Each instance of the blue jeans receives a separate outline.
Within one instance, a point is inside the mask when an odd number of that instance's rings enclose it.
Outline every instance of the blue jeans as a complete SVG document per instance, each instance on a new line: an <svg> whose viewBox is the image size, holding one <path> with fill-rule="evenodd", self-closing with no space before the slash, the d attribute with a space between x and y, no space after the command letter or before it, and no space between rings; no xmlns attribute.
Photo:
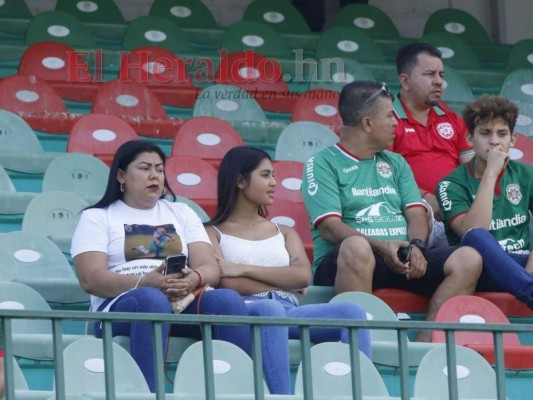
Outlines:
<svg viewBox="0 0 533 400"><path fill-rule="evenodd" d="M483 263L483 269L477 284L477 291L484 291L508 292L527 305L528 307L533 309L533 277L524 268L528 259L528 255L515 254L511 254L504 251L491 233L483 228L471 228L462 238L462 244L476 249L482 257Z"/></svg>
<svg viewBox="0 0 533 400"><path fill-rule="evenodd" d="M268 299L251 296L244 297L251 316L285 317L292 318L318 318L367 320L365 311L352 302L327 303L297 306L287 299L280 298L272 291L272 299ZM266 381L271 394L291 394L292 390L290 378L289 351L289 344L288 339L299 339L299 327L264 326L261 330L261 335L263 355L263 368ZM349 343L349 336L348 329L326 328L312 328L310 332L311 341L315 343L330 341L340 341L344 343ZM371 359L371 343L369 331L365 329L358 330L359 348Z"/></svg>
<svg viewBox="0 0 533 400"><path fill-rule="evenodd" d="M153 361L153 353L152 330L150 323L132 322L112 322L112 336L130 336L130 353L139 366L151 391L155 392L155 371ZM110 311L117 312L160 313L167 314L172 314L169 301L163 292L158 289L150 287L142 287L128 292L117 300L111 307ZM248 316L247 310L241 296L235 291L228 289L218 289L207 291L202 295L200 303L200 314L221 315L229 315ZM225 340L238 346L251 355L251 338L249 326L229 325L217 325L212 328L213 339ZM201 332L198 325L185 324L181 325L172 324L171 336L183 336L201 339ZM197 299L184 310L182 314L196 314ZM162 342L166 346L169 330L166 322L162 327ZM98 320L95 324L95 336L102 337L101 325Z"/></svg>

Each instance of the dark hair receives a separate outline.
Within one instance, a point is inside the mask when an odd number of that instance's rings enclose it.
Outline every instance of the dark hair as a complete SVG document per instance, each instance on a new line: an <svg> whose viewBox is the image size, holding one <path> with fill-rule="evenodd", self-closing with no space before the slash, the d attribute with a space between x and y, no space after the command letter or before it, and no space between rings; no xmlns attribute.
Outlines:
<svg viewBox="0 0 533 400"><path fill-rule="evenodd" d="M231 149L225 154L220 164L218 171L217 193L218 201L216 215L206 224L213 225L223 223L228 218L235 208L237 194L239 190L238 185L239 179L243 179L247 183L249 183L251 173L258 167L262 160L266 159L271 160L269 154L262 150L257 148L245 146L239 146ZM267 217L267 212L265 207L261 206L258 209L258 214L263 217Z"/></svg>
<svg viewBox="0 0 533 400"><path fill-rule="evenodd" d="M166 160L166 157L164 153L158 146L151 142L139 140L133 140L124 143L118 148L114 156L110 170L106 190L102 198L95 204L87 208L104 208L108 206L112 203L122 198L123 194L120 190L120 184L117 179L118 170L126 171L127 167L142 153L158 153L164 164ZM175 197L174 194L169 187L165 176L164 186L167 190L167 197L169 194L174 201Z"/></svg>
<svg viewBox="0 0 533 400"><path fill-rule="evenodd" d="M396 59L396 64L398 76L403 73L410 74L413 69L417 63L417 58L419 54L426 54L441 59L442 55L441 51L432 45L427 43L412 43L401 48L398 52Z"/></svg>
<svg viewBox="0 0 533 400"><path fill-rule="evenodd" d="M341 92L339 99L338 107L342 122L344 126L348 126L355 127L360 121L375 105L378 98L383 96L392 97L385 83L380 83L373 81L354 81L344 86Z"/></svg>
<svg viewBox="0 0 533 400"><path fill-rule="evenodd" d="M470 133L473 134L476 126L497 118L502 118L508 126L511 132L513 132L519 112L518 108L513 102L502 96L492 95L483 95L467 105L464 109L462 115L464 121Z"/></svg>

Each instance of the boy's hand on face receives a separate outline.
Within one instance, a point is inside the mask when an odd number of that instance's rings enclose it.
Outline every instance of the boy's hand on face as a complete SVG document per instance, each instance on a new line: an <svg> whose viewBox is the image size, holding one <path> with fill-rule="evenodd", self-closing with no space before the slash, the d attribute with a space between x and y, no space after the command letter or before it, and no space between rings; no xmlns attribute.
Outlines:
<svg viewBox="0 0 533 400"><path fill-rule="evenodd" d="M497 177L506 165L509 159L509 154L502 150L501 146L497 146L492 149L488 152L487 162L487 166L485 172L492 175L492 176Z"/></svg>

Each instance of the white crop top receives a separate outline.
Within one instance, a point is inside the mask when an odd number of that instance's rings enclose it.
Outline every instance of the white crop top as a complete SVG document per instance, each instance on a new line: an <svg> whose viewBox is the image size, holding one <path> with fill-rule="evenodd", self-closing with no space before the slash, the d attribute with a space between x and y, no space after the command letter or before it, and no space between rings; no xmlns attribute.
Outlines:
<svg viewBox="0 0 533 400"><path fill-rule="evenodd" d="M284 237L277 225L278 233L274 236L266 239L258 240L249 240L230 235L224 234L220 230L213 226L220 233L220 247L224 257L228 261L236 263L247 264L266 267L273 267L288 266L290 263L290 256L286 249Z"/></svg>

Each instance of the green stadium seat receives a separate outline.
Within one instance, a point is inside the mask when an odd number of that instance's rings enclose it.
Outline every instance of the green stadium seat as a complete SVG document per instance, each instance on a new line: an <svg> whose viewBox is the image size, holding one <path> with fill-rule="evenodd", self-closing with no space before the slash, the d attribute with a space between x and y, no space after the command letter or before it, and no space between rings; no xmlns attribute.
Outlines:
<svg viewBox="0 0 533 400"><path fill-rule="evenodd" d="M163 17L151 16L140 16L129 22L123 38L123 49L130 50L142 46L158 46L169 50L179 56L182 53L191 53L193 49L185 33L174 23Z"/></svg>
<svg viewBox="0 0 533 400"><path fill-rule="evenodd" d="M39 194L31 201L26 210L22 223L22 231L35 233L50 239L60 248L63 253L70 253L71 238L76 228L82 210L89 206L87 202L77 195L73 193L58 191L50 191Z"/></svg>
<svg viewBox="0 0 533 400"><path fill-rule="evenodd" d="M33 360L54 360L53 334L52 325L50 320L42 319L15 319L12 323L12 332L13 356L27 358ZM16 282L5 282L0 282L0 309L12 309L51 312L52 310L50 306L46 301L37 291L22 283ZM80 335L62 334L63 346L66 346L75 341L87 337L86 335Z"/></svg>
<svg viewBox="0 0 533 400"><path fill-rule="evenodd" d="M54 10L67 13L77 18L87 26L95 37L109 39L120 40L126 27L126 23L120 10L113 0L58 0Z"/></svg>
<svg viewBox="0 0 533 400"><path fill-rule="evenodd" d="M448 32L431 32L423 35L419 41L429 43L438 48L442 53L442 58L444 63L453 67L475 70L480 70L481 66L477 57L467 43L463 41L460 37L456 36Z"/></svg>
<svg viewBox="0 0 533 400"><path fill-rule="evenodd" d="M213 364L212 366L215 391L216 396L228 395L227 399L243 399L246 394L251 399L255 398L253 368L252 359L241 349L227 341L213 340L212 345ZM185 399L206 398L205 387L205 367L203 343L199 341L188 347L182 356L176 370L173 394ZM268 394L268 388L263 381L264 394Z"/></svg>
<svg viewBox="0 0 533 400"><path fill-rule="evenodd" d="M32 17L32 15L25 1L15 0L4 0L0 6L0 32L18 36L23 38Z"/></svg>
<svg viewBox="0 0 533 400"><path fill-rule="evenodd" d="M23 283L36 290L48 302L65 304L80 303L88 303L89 295L81 287L66 257L57 246L51 240L32 232L22 231L14 231L0 235L0 255L2 259L2 279Z"/></svg>
<svg viewBox="0 0 533 400"><path fill-rule="evenodd" d="M81 48L92 49L96 48L96 41L86 26L76 17L61 11L45 11L36 15L31 21L26 33L25 42L28 45L43 41L56 41L64 43L76 48Z"/></svg>
<svg viewBox="0 0 533 400"><path fill-rule="evenodd" d="M520 151L520 155L517 154L516 159L523 159L521 160L533 166L533 147L529 143L533 138L533 103L514 100L519 108L519 114L516 122L514 131L524 135L523 142L529 139L528 146L524 142L523 144L525 148L523 150L516 146L520 146L522 144L520 138L515 147L511 152L516 151L516 152Z"/></svg>
<svg viewBox="0 0 533 400"><path fill-rule="evenodd" d="M356 388L366 398L392 399L381 375L370 359L363 353L358 350L360 369L351 364L351 352L350 345L338 342L324 342L313 346L310 350L311 360L311 374L306 383L303 376L303 367L301 363L298 369L295 382L295 395L304 396L304 384L312 385L314 399L328 398L343 399L347 400L356 398L352 390L352 371L360 377L361 386Z"/></svg>
<svg viewBox="0 0 533 400"><path fill-rule="evenodd" d="M3 215L22 214L24 213L29 203L37 194L36 192L18 192L15 187L10 177L4 168L0 164L0 215L0 223L3 223Z"/></svg>
<svg viewBox="0 0 533 400"><path fill-rule="evenodd" d="M209 222L210 218L205 211L199 204L192 200L188 198L181 196L176 195L176 200L174 201L180 203L184 203L186 204L194 210L203 223L205 223ZM173 352L172 354L177 354Z"/></svg>
<svg viewBox="0 0 533 400"><path fill-rule="evenodd" d="M514 44L511 49L506 64L506 70L509 72L519 69L529 69L533 68L533 39L523 39Z"/></svg>
<svg viewBox="0 0 533 400"><path fill-rule="evenodd" d="M109 173L109 167L102 161L93 155L82 153L68 152L54 159L49 165L44 174L42 185L42 192L63 190L78 195L89 204L94 204L101 199L106 189ZM86 135L90 132L85 131Z"/></svg>
<svg viewBox="0 0 533 400"><path fill-rule="evenodd" d="M311 71L310 80L310 89L323 89L334 90L340 92L345 85L356 80L367 80L376 81L370 69L366 67L358 61L349 58L333 57L335 58L324 59L316 63L316 68Z"/></svg>
<svg viewBox="0 0 533 400"><path fill-rule="evenodd" d="M285 160L305 162L314 154L323 148L334 144L338 142L339 138L331 129L317 122L307 121L292 122L282 131L276 144L275 155L274 160Z"/></svg>
<svg viewBox="0 0 533 400"><path fill-rule="evenodd" d="M461 346L454 346L455 350L456 364L456 374L457 378L456 382L458 391L458 398L465 399L497 399L496 378L495 372L492 368L483 358L483 357L471 349ZM446 346L443 344L429 352L425 355L418 368L416 373L414 385L414 398L438 400L448 400L451 396L449 390L449 369L446 351Z"/></svg>
<svg viewBox="0 0 533 400"><path fill-rule="evenodd" d="M265 23L269 25L275 30L280 33L310 33L310 29L306 21L299 11L289 2L285 0L254 0L246 7L242 20L245 21L253 21Z"/></svg>
<svg viewBox="0 0 533 400"><path fill-rule="evenodd" d="M455 111L460 114L465 105L474 100L474 96L470 88L463 77L451 66L446 66L444 77L444 92L443 99L446 104Z"/></svg>
<svg viewBox="0 0 533 400"><path fill-rule="evenodd" d="M178 27L183 28L208 29L217 28L218 25L210 10L203 2L195 0L154 0L148 13L150 16L163 17L173 21Z"/></svg>
<svg viewBox="0 0 533 400"><path fill-rule="evenodd" d="M372 348L372 361L377 364L397 367L400 365L399 354L398 334L392 330L378 329L370 329ZM340 302L347 301L356 303L366 311L368 320L391 321L398 321L398 318L394 311L382 300L375 295L363 292L345 292L334 297L329 302ZM432 343L414 342L407 340L407 364L410 366L417 366L428 351L437 346Z"/></svg>
<svg viewBox="0 0 533 400"><path fill-rule="evenodd" d="M528 69L522 68L511 72L507 75L501 87L499 94L512 100L529 103L533 103L533 69Z"/></svg>

